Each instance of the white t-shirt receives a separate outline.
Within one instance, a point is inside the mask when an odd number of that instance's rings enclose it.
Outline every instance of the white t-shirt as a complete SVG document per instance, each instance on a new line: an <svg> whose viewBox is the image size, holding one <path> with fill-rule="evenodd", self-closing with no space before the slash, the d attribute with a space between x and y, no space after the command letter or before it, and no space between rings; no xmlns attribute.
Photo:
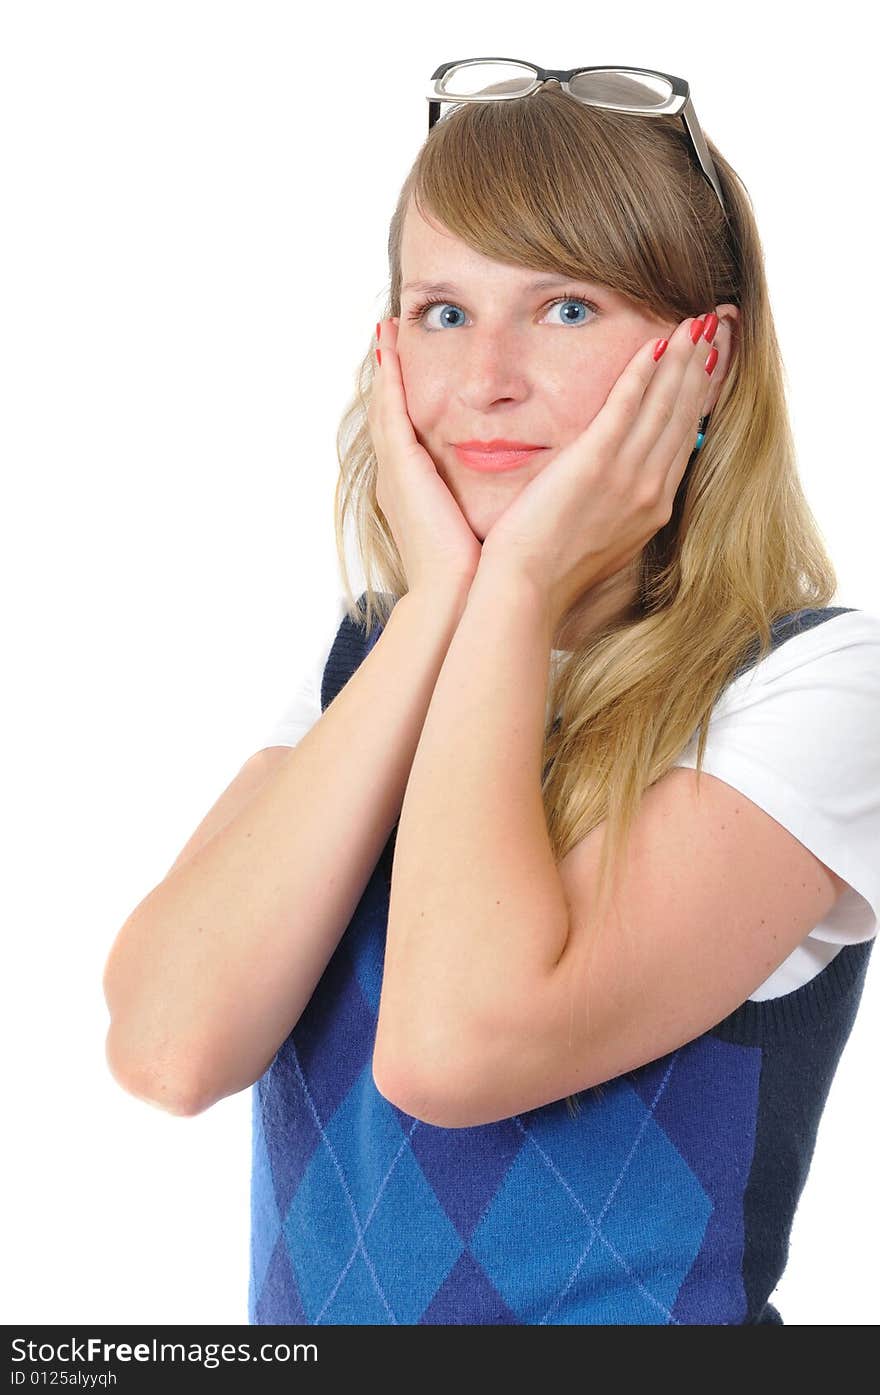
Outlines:
<svg viewBox="0 0 880 1395"><path fill-rule="evenodd" d="M729 784L767 812L849 884L827 916L751 996L752 1002L778 997L795 990L818 974L843 946L873 938L880 918L880 614L852 609L789 638L729 685L713 708L702 769ZM336 600L336 619L293 696L260 746L294 746L322 714L320 695L324 667L347 605L341 593ZM696 735L674 765L696 769Z"/></svg>

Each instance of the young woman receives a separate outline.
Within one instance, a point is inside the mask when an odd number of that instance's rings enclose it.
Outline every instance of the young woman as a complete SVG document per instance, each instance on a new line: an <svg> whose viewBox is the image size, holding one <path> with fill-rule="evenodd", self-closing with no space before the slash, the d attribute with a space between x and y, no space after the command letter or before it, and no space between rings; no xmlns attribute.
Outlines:
<svg viewBox="0 0 880 1395"><path fill-rule="evenodd" d="M108 964L109 1064L126 1089L184 1114L253 1086L251 1323L735 1324L783 1321L772 1303L825 1101L858 1007L880 908L880 617L832 602L837 582L799 483L758 233L743 184L698 128L692 107L638 111L648 86L634 69L617 84L628 100L599 106L588 82L483 85L435 123L404 185L390 226L390 298L341 429L335 529L346 592L313 680L219 801L166 877L123 926ZM352 518L368 585L357 599L348 580L342 530Z"/></svg>

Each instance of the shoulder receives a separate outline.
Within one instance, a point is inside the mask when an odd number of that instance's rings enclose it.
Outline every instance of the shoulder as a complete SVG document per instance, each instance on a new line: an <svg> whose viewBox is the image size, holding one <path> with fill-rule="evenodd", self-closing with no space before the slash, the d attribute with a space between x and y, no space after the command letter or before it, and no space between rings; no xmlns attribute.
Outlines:
<svg viewBox="0 0 880 1395"><path fill-rule="evenodd" d="M880 681L880 614L867 610L850 609L826 617L820 612L807 612L808 624L783 636L771 651L735 679L722 696L722 700L738 700L755 689L785 681L795 687L800 683L807 686L819 676L838 674L841 681L852 676L870 685Z"/></svg>
<svg viewBox="0 0 880 1395"><path fill-rule="evenodd" d="M826 874L839 894L850 888L858 894L833 912L840 928L816 930L816 938L862 939L874 935L880 910L880 874L875 851L880 842L880 614L854 610L834 616L790 637L730 685L716 704L709 723L702 769L747 797L823 862ZM695 772L699 742L697 732L673 764Z"/></svg>
<svg viewBox="0 0 880 1395"><path fill-rule="evenodd" d="M784 637L772 650L733 679L719 697L713 709L709 725L710 739L723 740L725 733L764 730L778 739L780 752L798 750L800 741L821 737L821 746L832 759L835 747L874 733L872 748L880 769L880 616L870 611L846 611ZM690 764L697 747L697 731L677 764Z"/></svg>
<svg viewBox="0 0 880 1395"><path fill-rule="evenodd" d="M261 743L262 748L281 746L295 746L322 715L321 694L324 675L331 653L348 614L348 602L344 593L338 590L327 603L326 598L317 627L309 641L303 640L294 656L296 660L295 675L282 707L275 720L266 730Z"/></svg>

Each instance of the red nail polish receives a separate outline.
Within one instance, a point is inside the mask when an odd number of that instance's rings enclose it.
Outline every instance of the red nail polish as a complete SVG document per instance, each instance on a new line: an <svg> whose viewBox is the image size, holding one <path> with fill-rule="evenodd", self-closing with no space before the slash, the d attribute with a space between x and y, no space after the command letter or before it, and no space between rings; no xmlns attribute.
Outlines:
<svg viewBox="0 0 880 1395"><path fill-rule="evenodd" d="M707 374L711 375L716 365L718 358L718 350L714 345L706 361L705 370Z"/></svg>
<svg viewBox="0 0 880 1395"><path fill-rule="evenodd" d="M694 320L690 334L693 344L697 343L703 331L704 326L704 322L702 318L698 318Z"/></svg>
<svg viewBox="0 0 880 1395"><path fill-rule="evenodd" d="M719 323L718 318L715 312L711 312L706 319L703 336L706 341L711 342Z"/></svg>
<svg viewBox="0 0 880 1395"><path fill-rule="evenodd" d="M381 331L381 323L377 323L376 328L376 333L377 341L380 337Z"/></svg>
<svg viewBox="0 0 880 1395"><path fill-rule="evenodd" d="M381 352L377 347L376 352L377 362L381 367Z"/></svg>
<svg viewBox="0 0 880 1395"><path fill-rule="evenodd" d="M653 355L654 361L660 360L668 345L668 339L663 338L657 341Z"/></svg>

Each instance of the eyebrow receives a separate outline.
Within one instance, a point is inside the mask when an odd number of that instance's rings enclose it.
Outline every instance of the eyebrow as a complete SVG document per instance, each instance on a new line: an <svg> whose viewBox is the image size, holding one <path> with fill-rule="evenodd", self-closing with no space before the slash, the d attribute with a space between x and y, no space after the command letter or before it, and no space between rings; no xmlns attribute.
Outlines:
<svg viewBox="0 0 880 1395"><path fill-rule="evenodd" d="M415 280L405 283L402 287L402 291L412 290L425 293L458 295L462 293L459 287L450 282L436 281ZM555 275L534 280L522 289L525 294L574 282L585 285L592 284L577 277L559 276Z"/></svg>

